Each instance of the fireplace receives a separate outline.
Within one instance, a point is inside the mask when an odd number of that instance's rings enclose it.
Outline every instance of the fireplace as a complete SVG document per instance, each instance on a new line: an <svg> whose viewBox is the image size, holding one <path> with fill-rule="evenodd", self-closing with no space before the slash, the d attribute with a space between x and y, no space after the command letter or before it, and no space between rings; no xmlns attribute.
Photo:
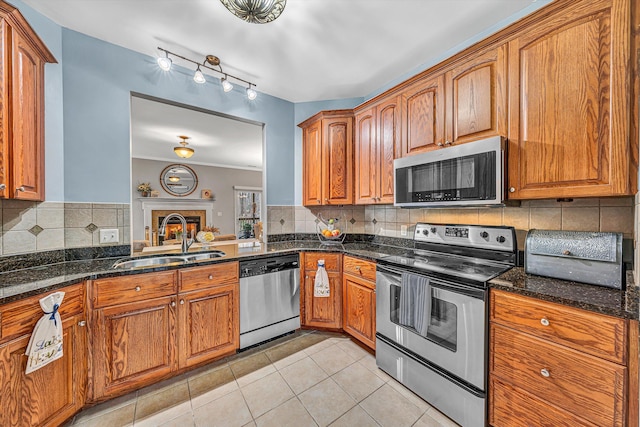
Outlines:
<svg viewBox="0 0 640 427"><path fill-rule="evenodd" d="M187 233L190 238L195 236L202 228L206 223L206 211L202 210L153 210L152 215L153 232L154 240L153 245L162 245L165 240L181 239L182 226L180 220L176 218L170 219L166 227L165 236L160 236L158 231L166 216L172 213L178 213L185 217L187 224Z"/></svg>

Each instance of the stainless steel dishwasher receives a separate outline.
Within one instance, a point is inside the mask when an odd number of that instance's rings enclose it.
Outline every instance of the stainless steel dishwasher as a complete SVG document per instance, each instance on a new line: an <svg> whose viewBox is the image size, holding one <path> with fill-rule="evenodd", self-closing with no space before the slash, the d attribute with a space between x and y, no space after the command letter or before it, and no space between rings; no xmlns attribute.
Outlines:
<svg viewBox="0 0 640 427"><path fill-rule="evenodd" d="M298 253L293 255L284 255L245 261L240 261L240 350L294 330L300 328L299 263Z"/></svg>

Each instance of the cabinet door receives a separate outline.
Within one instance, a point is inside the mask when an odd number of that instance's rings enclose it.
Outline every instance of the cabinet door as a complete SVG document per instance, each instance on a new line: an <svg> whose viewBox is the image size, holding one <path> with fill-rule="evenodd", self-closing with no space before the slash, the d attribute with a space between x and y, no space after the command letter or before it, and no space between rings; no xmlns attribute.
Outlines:
<svg viewBox="0 0 640 427"><path fill-rule="evenodd" d="M152 299L145 301L103 308L95 311L94 349L95 355L95 398L111 397L154 382L166 376L176 369L175 344L176 328L175 296Z"/></svg>
<svg viewBox="0 0 640 427"><path fill-rule="evenodd" d="M637 179L633 160L638 158L630 151L629 132L629 3L625 0L581 2L558 16L542 22L509 43L509 173L510 199L523 199L565 197L577 197L633 194L631 181Z"/></svg>
<svg viewBox="0 0 640 427"><path fill-rule="evenodd" d="M83 320L82 316L72 316L63 321L63 357L29 374L25 374L27 357L25 353L29 341L30 335L12 341L0 347L0 380L1 388L0 403L2 407L0 414L0 426L57 426L69 418L83 406L87 379L87 368L86 361L87 355L86 328L78 324Z"/></svg>
<svg viewBox="0 0 640 427"><path fill-rule="evenodd" d="M435 149L444 144L445 119L444 90L444 75L417 82L405 90L402 94L402 120L403 156L419 153Z"/></svg>
<svg viewBox="0 0 640 427"><path fill-rule="evenodd" d="M371 204L376 203L377 192L376 185L378 179L378 153L376 139L374 109L372 108L361 112L355 116L356 129L355 132L355 204Z"/></svg>
<svg viewBox="0 0 640 427"><path fill-rule="evenodd" d="M303 130L303 204L306 206L322 205L322 158L323 154L321 128L321 121L317 121Z"/></svg>
<svg viewBox="0 0 640 427"><path fill-rule="evenodd" d="M328 118L322 120L322 134L324 142L323 186L323 204L353 204L353 117L341 117L339 118Z"/></svg>
<svg viewBox="0 0 640 427"><path fill-rule="evenodd" d="M446 73L446 94L447 100L446 123L446 142L453 143L461 143L497 135L507 136L507 87L507 77L506 44L471 59L455 67Z"/></svg>
<svg viewBox="0 0 640 427"><path fill-rule="evenodd" d="M8 193L19 199L34 200L44 200L44 166L43 155L44 133L43 85L44 63L33 48L16 31L12 31L12 108L13 120L12 134L13 148L12 153L13 159L11 187Z"/></svg>
<svg viewBox="0 0 640 427"><path fill-rule="evenodd" d="M377 146L376 150L378 157L377 165L378 169L377 174L377 203L389 204L394 202L394 159L400 157L400 146L401 130L400 97L395 97L378 105L376 111L377 120L376 122L377 132L376 136Z"/></svg>
<svg viewBox="0 0 640 427"><path fill-rule="evenodd" d="M211 360L226 355L235 353L239 346L239 284L235 284L218 286L208 289L179 294L179 367L183 368Z"/></svg>
<svg viewBox="0 0 640 427"><path fill-rule="evenodd" d="M349 275L344 275L343 284L343 329L355 338L375 350L375 318L376 314L375 309L376 300L375 295L375 284L365 280Z"/></svg>
<svg viewBox="0 0 640 427"><path fill-rule="evenodd" d="M330 291L330 297L314 297L313 289L315 281L316 271L305 271L304 280L304 290L305 294L304 303L304 325L308 326L324 328L342 328L341 316L342 312L342 292L341 273L332 272L328 272Z"/></svg>

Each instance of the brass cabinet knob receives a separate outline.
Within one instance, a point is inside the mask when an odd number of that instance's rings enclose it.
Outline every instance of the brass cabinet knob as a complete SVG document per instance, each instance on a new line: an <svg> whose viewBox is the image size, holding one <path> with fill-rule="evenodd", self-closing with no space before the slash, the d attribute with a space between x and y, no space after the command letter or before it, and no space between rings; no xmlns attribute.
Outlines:
<svg viewBox="0 0 640 427"><path fill-rule="evenodd" d="M24 192L26 191L24 186L20 186L22 187L18 187L17 190L17 191Z"/></svg>
<svg viewBox="0 0 640 427"><path fill-rule="evenodd" d="M213 279L213 275L211 273L208 277L209 280L212 280Z"/></svg>
<svg viewBox="0 0 640 427"><path fill-rule="evenodd" d="M82 327L86 326L86 322L87 321L83 320L78 322L78 326Z"/></svg>
<svg viewBox="0 0 640 427"><path fill-rule="evenodd" d="M542 376L546 378L550 377L550 372L546 368L542 368L540 372Z"/></svg>
<svg viewBox="0 0 640 427"><path fill-rule="evenodd" d="M545 317L543 317L540 321L540 323L544 326L549 326L550 324L549 320Z"/></svg>
<svg viewBox="0 0 640 427"><path fill-rule="evenodd" d="M141 287L140 286L136 286L134 290L137 292L141 291Z"/></svg>
<svg viewBox="0 0 640 427"><path fill-rule="evenodd" d="M445 141L444 145L448 146L452 144L452 142L447 140L448 141Z"/></svg>
<svg viewBox="0 0 640 427"><path fill-rule="evenodd" d="M510 193L513 193L517 190L513 187L510 187L509 190Z"/></svg>
<svg viewBox="0 0 640 427"><path fill-rule="evenodd" d="M437 142L436 145L441 147L442 145L443 147L443 143L441 142Z"/></svg>
<svg viewBox="0 0 640 427"><path fill-rule="evenodd" d="M174 301L172 301L170 305L171 307L175 307L176 306L176 302Z"/></svg>
<svg viewBox="0 0 640 427"><path fill-rule="evenodd" d="M567 250L565 250L561 253L563 253L563 255L571 255L571 251Z"/></svg>
<svg viewBox="0 0 640 427"><path fill-rule="evenodd" d="M0 191L4 190L6 189L6 185L4 184L0 184Z"/></svg>
<svg viewBox="0 0 640 427"><path fill-rule="evenodd" d="M185 302L182 298L180 301L181 306L182 304L183 306Z"/></svg>

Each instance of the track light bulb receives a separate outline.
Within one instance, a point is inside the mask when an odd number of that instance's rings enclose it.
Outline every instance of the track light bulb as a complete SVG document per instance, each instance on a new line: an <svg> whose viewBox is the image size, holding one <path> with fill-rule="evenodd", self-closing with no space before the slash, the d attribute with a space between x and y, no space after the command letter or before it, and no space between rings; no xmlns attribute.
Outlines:
<svg viewBox="0 0 640 427"><path fill-rule="evenodd" d="M222 77L221 80L221 82L223 89L224 92L229 92L233 89L233 85L228 81L227 77Z"/></svg>
<svg viewBox="0 0 640 427"><path fill-rule="evenodd" d="M193 80L197 83L199 84L203 84L207 81L206 80L203 74L200 70L200 69L199 65L198 68L194 74Z"/></svg>
<svg viewBox="0 0 640 427"><path fill-rule="evenodd" d="M165 71L169 71L170 70L172 65L172 60L168 57L168 53L166 57L161 57L157 58L157 63L160 68Z"/></svg>
<svg viewBox="0 0 640 427"><path fill-rule="evenodd" d="M257 92L253 89L250 87L246 89L247 97L250 100L255 100L257 96Z"/></svg>

